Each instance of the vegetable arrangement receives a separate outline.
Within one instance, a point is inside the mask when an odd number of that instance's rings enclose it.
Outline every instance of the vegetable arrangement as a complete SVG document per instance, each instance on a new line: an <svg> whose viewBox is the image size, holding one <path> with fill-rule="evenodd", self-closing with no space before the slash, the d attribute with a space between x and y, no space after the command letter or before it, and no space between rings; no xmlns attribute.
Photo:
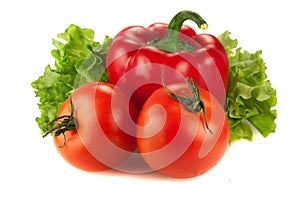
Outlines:
<svg viewBox="0 0 300 199"><path fill-rule="evenodd" d="M106 36L102 44L94 40L94 31L71 24L65 32L57 35L66 42L52 40L56 49L51 51L55 61L55 68L46 65L44 74L31 83L36 95L40 100L38 105L42 116L35 118L44 137L51 134L58 151L64 159L77 168L87 171L102 171L108 169L115 169L134 154L139 154L151 169L167 176L178 178L187 178L197 176L209 170L220 161L231 141L242 139L252 140L255 129L264 137L275 131L276 105L276 92L267 78L265 64L261 56L261 51L250 53L240 48L236 40L230 38L230 32L226 31L218 37L208 34L198 34L190 27L182 24L187 20L192 20L201 29L207 29L207 23L200 15L191 11L181 11L173 17L169 24L155 23L146 28L141 26L131 26L123 29L113 38Z"/></svg>

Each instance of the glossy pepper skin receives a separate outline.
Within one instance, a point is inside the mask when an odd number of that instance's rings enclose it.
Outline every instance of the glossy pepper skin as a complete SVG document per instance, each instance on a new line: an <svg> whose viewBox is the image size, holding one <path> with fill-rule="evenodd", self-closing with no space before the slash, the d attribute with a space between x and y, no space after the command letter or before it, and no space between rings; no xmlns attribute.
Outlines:
<svg viewBox="0 0 300 199"><path fill-rule="evenodd" d="M228 58L225 49L217 38L209 34L198 34L190 27L182 24L184 21L189 19L195 22L199 28L204 29L208 26L206 23L197 13L190 11L183 11L176 14L169 24L161 23L154 23L147 28L140 26L131 26L124 29L117 34L108 51L107 58L107 67L108 77L110 82L119 86L129 95L140 109L147 99L154 91L162 86L162 71L164 74L164 81L166 85L174 83L183 83L186 76L192 78L197 82L198 86L210 91L218 100L223 105L225 105L226 95L226 91L228 83Z"/></svg>

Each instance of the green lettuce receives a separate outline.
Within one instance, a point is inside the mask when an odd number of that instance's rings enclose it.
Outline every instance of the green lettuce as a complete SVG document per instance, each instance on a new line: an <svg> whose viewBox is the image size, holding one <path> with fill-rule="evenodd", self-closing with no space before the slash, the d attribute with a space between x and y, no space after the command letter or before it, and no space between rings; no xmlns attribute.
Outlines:
<svg viewBox="0 0 300 199"><path fill-rule="evenodd" d="M34 81L31 84L35 91L36 96L39 97L39 103L38 105L42 116L35 118L42 132L42 136L46 131L46 125L55 118L59 109L62 104L77 87L85 83L95 81L101 81L108 82L107 74L105 70L106 66L106 56L108 48L112 41L112 37L106 36L102 44L98 42L94 41L94 31L90 29L82 28L78 26L71 24L64 32L57 35L60 40L56 39L52 40L55 49L50 52L55 59L54 68L53 70L49 65L45 67L44 74Z"/></svg>
<svg viewBox="0 0 300 199"><path fill-rule="evenodd" d="M227 108L226 113L230 129L230 141L242 139L252 140L254 131L257 130L263 137L267 137L270 133L275 132L276 125L275 120L277 116L277 112L274 108L277 102L276 91L272 86L266 75L266 66L263 59L261 57L262 51L257 51L254 53L250 53L240 48L236 39L230 39L230 32L226 31L218 37L225 48L229 59L230 68L229 69L229 77L227 95Z"/></svg>

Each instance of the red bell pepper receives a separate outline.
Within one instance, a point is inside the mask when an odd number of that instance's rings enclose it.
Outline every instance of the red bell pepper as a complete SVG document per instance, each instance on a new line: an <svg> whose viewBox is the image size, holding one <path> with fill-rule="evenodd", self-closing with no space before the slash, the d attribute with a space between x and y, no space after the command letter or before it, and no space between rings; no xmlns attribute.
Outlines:
<svg viewBox="0 0 300 199"><path fill-rule="evenodd" d="M223 105L225 105L227 84L228 84L228 58L225 49L217 38L209 34L198 34L190 27L182 24L186 20L191 20L195 22L200 29L207 29L207 24L198 13L190 11L182 11L175 15L169 24L161 23L156 23L151 25L147 28L140 26L131 26L124 29L117 34L108 51L107 58L107 67L108 77L110 82L116 84L128 93L136 103L138 107L141 107L145 101L154 91L162 86L162 82L161 75L164 70L165 82L166 85L174 83L184 82L185 77L193 78L197 82L198 86L210 91L219 101Z"/></svg>

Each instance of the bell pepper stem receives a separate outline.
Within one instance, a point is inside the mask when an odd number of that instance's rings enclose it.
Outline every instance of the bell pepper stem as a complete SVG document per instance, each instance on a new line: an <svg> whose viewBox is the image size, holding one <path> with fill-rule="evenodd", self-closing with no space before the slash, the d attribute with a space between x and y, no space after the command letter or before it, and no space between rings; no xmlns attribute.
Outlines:
<svg viewBox="0 0 300 199"><path fill-rule="evenodd" d="M198 14L192 11L185 10L176 14L172 19L169 24L168 29L174 30L175 31L180 32L180 30L185 20L191 20L196 23L199 28L202 29L207 29L208 26L205 20Z"/></svg>
<svg viewBox="0 0 300 199"><path fill-rule="evenodd" d="M178 13L174 16L170 22L164 38L160 40L156 39L148 44L156 47L166 52L175 52L180 50L184 50L189 52L193 52L194 48L183 41L180 41L179 38L180 31L183 24L185 20L191 20L195 22L200 29L207 29L208 26L205 20L198 14L192 11L185 10Z"/></svg>

